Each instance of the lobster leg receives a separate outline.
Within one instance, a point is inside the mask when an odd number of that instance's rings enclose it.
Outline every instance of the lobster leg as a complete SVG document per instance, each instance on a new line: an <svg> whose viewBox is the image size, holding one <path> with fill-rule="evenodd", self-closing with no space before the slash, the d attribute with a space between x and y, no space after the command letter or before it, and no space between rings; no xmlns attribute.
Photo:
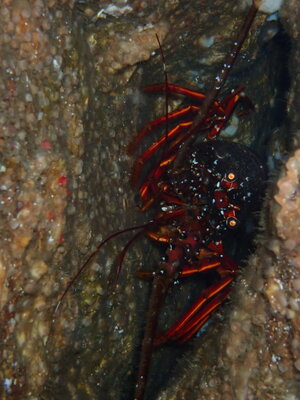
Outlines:
<svg viewBox="0 0 300 400"><path fill-rule="evenodd" d="M146 161L147 161L166 143L172 140L182 132L186 130L192 125L192 121L187 121L189 122L184 122L179 124L168 132L168 134L163 136L159 139L139 156L135 162L133 168L132 177L132 181L133 185L135 185L139 177L144 166Z"/></svg>
<svg viewBox="0 0 300 400"><path fill-rule="evenodd" d="M207 97L204 93L193 90L173 84L168 83L167 86L168 93L175 94L184 95L182 96L188 97L195 100L202 101ZM159 84L151 85L143 89L143 91L147 93L156 92L165 92L166 87L166 83L161 83ZM216 100L215 100L212 105L213 105L217 111L220 107L220 103Z"/></svg>
<svg viewBox="0 0 300 400"><path fill-rule="evenodd" d="M128 154L133 154L137 147L146 135L150 132L162 126L168 122L172 122L178 119L183 117L187 117L195 115L199 112L200 106L196 105L190 105L171 112L166 116L162 116L146 124L138 133L131 143L127 146L127 150ZM172 84L167 84L169 93L172 93L184 95L185 97L189 97L197 101L202 101L205 97L203 93L194 91ZM161 91L165 91L166 84L164 83L155 85L142 89L146 92ZM211 113L222 115L225 113L221 105L218 101L214 101L212 108Z"/></svg>
<svg viewBox="0 0 300 400"><path fill-rule="evenodd" d="M153 277L153 273L141 272L139 278L153 278L153 282L144 336L142 343L141 354L138 371L138 375L135 392L134 400L143 400L152 356L153 347L174 339L184 342L194 335L209 318L212 312L221 305L228 295L230 291L229 285L235 276L229 276L227 275L216 284L210 287L201 295L197 301L179 321L164 334L156 337L157 326L160 313L163 304L168 290L174 279L173 274L158 274ZM205 270L219 267L220 261L208 262L201 263L195 272L202 272Z"/></svg>
<svg viewBox="0 0 300 400"><path fill-rule="evenodd" d="M187 106L179 109L172 112L168 113L168 116L163 116L156 119L146 124L138 133L131 143L127 146L127 150L128 154L133 154L135 150L145 136L150 132L166 124L167 121L172 122L182 117L191 117L199 111L199 106Z"/></svg>
<svg viewBox="0 0 300 400"><path fill-rule="evenodd" d="M204 324L214 310L221 305L228 295L230 291L229 285L235 277L231 275L223 278L217 283L211 286L203 292L193 306L184 314L180 320L164 333L158 336L155 340L155 347L171 340L180 340L184 342L197 332L200 327Z"/></svg>
<svg viewBox="0 0 300 400"><path fill-rule="evenodd" d="M206 272L209 270L215 269L221 265L221 263L220 259L216 259L216 261L208 260L202 260L200 265L192 266L188 265L188 266L183 267L180 273L180 278L185 277L186 277L196 274L194 273Z"/></svg>
<svg viewBox="0 0 300 400"><path fill-rule="evenodd" d="M168 183L162 180L161 180L159 185L157 185L157 181L155 181L155 178L161 178L163 174L164 170L165 163L171 162L174 158L172 155L169 159L165 159L155 170L149 173L147 179L141 186L139 192L140 192L140 196L143 202L143 206L141 207L142 211L147 210L153 203L153 202L163 198L163 196L166 201L166 196L170 197L172 194L168 192L170 188ZM177 199L172 201L173 205L174 204L182 205L184 203Z"/></svg>
<svg viewBox="0 0 300 400"><path fill-rule="evenodd" d="M180 144L186 140L185 132L189 133L189 130L192 125L192 121L187 121L180 123L168 132L168 134L161 137L139 156L134 165L132 176L132 181L135 185L141 173L142 169L147 161L166 143L171 142L169 147L166 152L166 155L174 152L174 151ZM205 137L208 140L215 139L226 124L241 97L241 94L245 88L239 86L235 91L228 96L219 104L210 111L209 114L215 113L216 109L220 113L220 117L212 116L208 116L205 122L201 128L201 130L209 129L210 125L214 125ZM145 134L156 127L165 123L168 117L164 116L149 123L139 134L136 140L140 141ZM191 112L195 113L199 111L200 107L196 106L192 106L181 109L169 114L168 121L187 114ZM175 138L176 136L178 139L172 142ZM184 135L180 136L181 132Z"/></svg>
<svg viewBox="0 0 300 400"><path fill-rule="evenodd" d="M206 96L204 93L196 91L186 88L173 84L167 83L167 88L168 92L174 94L178 94L191 98L195 100L203 100ZM166 87L166 83L161 83L152 85L149 86L144 88L143 91L147 93L156 92L165 92Z"/></svg>
<svg viewBox="0 0 300 400"><path fill-rule="evenodd" d="M231 291L230 287L228 287L223 289L221 293L214 298L202 311L201 316L195 316L186 326L184 330L180 335L178 334L172 339L175 340L175 339L180 343L184 343L194 336L208 320L213 312L225 301Z"/></svg>
<svg viewBox="0 0 300 400"><path fill-rule="evenodd" d="M216 138L227 122L234 110L237 104L241 97L241 94L244 89L243 87L238 87L233 93L228 96L221 102L222 106L224 109L224 117L221 121L217 122L216 123L212 129L210 130L206 136L206 139L210 140Z"/></svg>
<svg viewBox="0 0 300 400"><path fill-rule="evenodd" d="M201 261L201 266L189 266L183 267L182 271L180 273L179 278L187 277L192 275L196 273L205 272L209 270L214 269L220 266L221 262L217 259L216 261L206 260ZM154 275L152 272L148 271L137 271L136 274L139 279L152 279ZM161 241L167 243L171 240L167 240L167 236L164 240L160 240L160 236L158 239L147 233L148 236L158 241Z"/></svg>

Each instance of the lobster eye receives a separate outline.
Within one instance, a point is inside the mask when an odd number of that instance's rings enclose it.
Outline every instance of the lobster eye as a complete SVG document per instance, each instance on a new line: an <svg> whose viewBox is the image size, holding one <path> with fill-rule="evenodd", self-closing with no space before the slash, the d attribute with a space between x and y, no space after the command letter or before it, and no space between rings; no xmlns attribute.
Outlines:
<svg viewBox="0 0 300 400"><path fill-rule="evenodd" d="M236 174L234 172L230 172L226 174L226 177L227 181L232 182L236 179Z"/></svg>
<svg viewBox="0 0 300 400"><path fill-rule="evenodd" d="M229 228L233 229L237 227L239 223L239 220L237 218L233 217L229 217L228 219L227 217L226 223Z"/></svg>

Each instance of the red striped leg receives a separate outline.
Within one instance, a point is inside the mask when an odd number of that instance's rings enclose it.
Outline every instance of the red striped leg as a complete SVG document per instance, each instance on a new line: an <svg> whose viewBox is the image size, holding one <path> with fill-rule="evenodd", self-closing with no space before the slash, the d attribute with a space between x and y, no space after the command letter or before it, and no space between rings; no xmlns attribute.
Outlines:
<svg viewBox="0 0 300 400"><path fill-rule="evenodd" d="M245 89L243 86L239 86L232 90L230 94L225 97L220 103L223 108L225 109L230 101L237 95L241 96L241 93L243 93Z"/></svg>
<svg viewBox="0 0 300 400"><path fill-rule="evenodd" d="M178 94L192 99L196 101L201 101L201 102L207 97L204 93L193 90L173 84L167 83L168 89L168 93L173 94ZM142 90L147 93L158 92L165 92L166 84L164 83L159 83L161 84L152 85L147 87ZM210 111L221 115L223 112L221 104L216 100L211 104Z"/></svg>
<svg viewBox="0 0 300 400"><path fill-rule="evenodd" d="M155 345L157 346L171 340L178 340L185 341L197 332L197 331L207 320L213 311L225 300L229 293L229 285L235 277L231 275L223 278L217 283L211 286L204 291L192 307L184 314L180 320L164 333L158 336L155 340Z"/></svg>
<svg viewBox="0 0 300 400"><path fill-rule="evenodd" d="M133 168L132 177L132 184L136 185L139 177L144 166L147 161L167 142L167 143L172 140L181 133L189 129L192 124L192 120L187 122L184 122L179 124L169 131L167 135L162 136L138 157L134 164ZM169 148L167 151L169 152Z"/></svg>
<svg viewBox="0 0 300 400"><path fill-rule="evenodd" d="M187 277L192 275L196 273L206 272L209 270L215 269L221 265L221 263L220 259L216 259L215 261L211 260L202 260L200 264L191 266L189 265L183 267L180 273L180 278L183 277Z"/></svg>
<svg viewBox="0 0 300 400"><path fill-rule="evenodd" d="M221 275L235 274L239 266L233 260L228 257L222 255L217 257L216 256L202 259L198 264L196 263L193 265L187 265L182 268L179 278L183 277L187 277L197 273L201 273L206 272L210 270L217 269L217 272Z"/></svg>
<svg viewBox="0 0 300 400"><path fill-rule="evenodd" d="M132 176L133 185L137 182L146 161L148 161L154 154L165 142L171 138L169 146L164 153L164 158L157 166L153 167L141 186L140 191L141 197L146 200L149 195L150 197L150 187L153 187L153 192L156 193L155 186L156 184L162 176L166 167L177 157L176 149L189 137L190 131L189 129L192 125L192 121L179 124L169 132L168 137L164 136L162 137L145 151L137 160L134 165ZM199 131L208 129L207 123L212 123L208 120L202 127L198 127Z"/></svg>
<svg viewBox="0 0 300 400"><path fill-rule="evenodd" d="M133 168L132 179L133 183L137 182L138 178L141 174L142 169L147 161L167 142L170 142L168 148L164 152L164 157L160 164L152 169L147 177L144 182L146 186L151 182L157 181L162 175L163 168L165 168L176 158L177 154L175 153L179 146L189 137L190 133L190 128L194 121L188 121L179 124L171 130L169 131L168 135L163 136L146 150L136 161ZM203 125L198 127L198 131L204 131L210 128L210 126L214 121L208 117L206 121L204 121ZM221 117L214 117L218 120Z"/></svg>
<svg viewBox="0 0 300 400"><path fill-rule="evenodd" d="M146 135L152 131L166 124L166 121L170 122L170 123L182 117L188 117L188 119L194 115L198 113L200 106L187 106L182 108L181 108L170 113L169 112L167 118L165 115L158 118L146 124L138 133L131 143L127 146L127 150L128 154L133 154L136 149Z"/></svg>
<svg viewBox="0 0 300 400"><path fill-rule="evenodd" d="M180 334L179 336L174 338L174 339L179 341L180 343L184 343L196 334L207 321L210 317L213 312L225 301L229 294L232 288L228 287L223 289L221 293L216 296L202 311L201 316L196 316L189 322L185 328L184 333Z"/></svg>
<svg viewBox="0 0 300 400"><path fill-rule="evenodd" d="M139 132L134 140L128 145L127 150L128 154L132 154L145 136L151 131L164 125L167 121L172 122L179 118L192 116L198 113L200 109L200 107L196 105L191 105L174 111L165 116L160 117L146 124ZM195 91L176 85L172 84L168 84L168 91L172 94L179 94L193 99L198 101L202 101L206 96L204 93ZM154 92L165 91L165 82L160 84L154 85L144 88L144 92ZM212 106L210 114L216 114L223 115L224 112L219 102L215 101Z"/></svg>
<svg viewBox="0 0 300 400"><path fill-rule="evenodd" d="M186 88L173 84L168 83L167 85L168 91L169 93L174 94L178 94L191 98L195 100L203 100L206 96L204 93L196 91ZM156 92L165 92L166 87L166 83L159 83L161 84L157 84L149 86L143 89L143 91L147 93Z"/></svg>
<svg viewBox="0 0 300 400"><path fill-rule="evenodd" d="M221 105L224 110L224 118L215 124L214 127L210 130L206 136L206 139L211 140L216 138L220 133L224 126L227 122L235 108L237 104L240 99L243 89L244 88L240 87L237 89L223 100L221 103Z"/></svg>
<svg viewBox="0 0 300 400"><path fill-rule="evenodd" d="M147 210L153 203L153 202L157 200L161 197L162 193L166 193L169 187L162 179L165 172L165 168L176 158L176 154L164 159L160 164L150 171L144 182L141 186L139 191L141 198L143 202L142 211Z"/></svg>

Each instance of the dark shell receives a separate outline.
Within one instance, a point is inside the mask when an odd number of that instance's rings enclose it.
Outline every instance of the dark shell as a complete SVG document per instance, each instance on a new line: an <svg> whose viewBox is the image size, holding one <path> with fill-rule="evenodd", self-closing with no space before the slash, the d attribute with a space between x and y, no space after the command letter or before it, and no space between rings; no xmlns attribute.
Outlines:
<svg viewBox="0 0 300 400"><path fill-rule="evenodd" d="M259 210L260 205L265 186L266 176L265 168L255 153L247 147L238 143L216 140L196 144L186 156L180 167L169 171L169 181L174 191L179 198L185 202L188 213L201 220L206 224L206 230L216 230L216 237L228 230L224 216L224 210L230 209L231 204L241 209L235 211L240 225L245 222L253 211ZM235 174L235 188L228 190L221 185L229 172ZM216 205L216 192L224 192L225 202L224 200L225 208ZM225 203L230 203L227 207Z"/></svg>

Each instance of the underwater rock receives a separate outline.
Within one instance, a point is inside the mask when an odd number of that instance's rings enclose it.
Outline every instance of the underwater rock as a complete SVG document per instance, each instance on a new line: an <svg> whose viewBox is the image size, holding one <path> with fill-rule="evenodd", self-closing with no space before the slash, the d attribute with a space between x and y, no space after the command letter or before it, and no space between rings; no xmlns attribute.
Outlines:
<svg viewBox="0 0 300 400"><path fill-rule="evenodd" d="M128 238L119 238L108 244L72 288L56 311L57 303L68 283L93 249L107 235L144 218L135 205L134 193L129 187L131 161L126 154L125 147L142 124L163 113L164 101L146 97L140 89L148 84L163 81L162 63L154 33L159 33L167 62L170 81L205 91L214 77L246 10L244 1L167 2L115 1L77 1L5 0L0 10L1 86L1 225L0 281L1 337L0 399L95 399L105 395L106 400L128 398L133 389L138 352L148 296L147 284L137 281L135 271L141 266L155 266L158 255L149 243L139 243L130 250L117 285L112 285L113 263ZM270 398L285 399L285 394L296 395L300 369L299 340L299 262L297 181L299 174L299 72L299 5L297 0L284 3L279 13L286 32L294 40L290 59L285 59L277 40L260 40L259 32L265 21L265 14L259 13L242 54L224 89L225 93L239 84L245 85L247 95L255 104L257 110L244 117L235 116L230 140L251 144L255 135L256 143L272 170L257 252L251 256L236 284L229 303L204 336L194 340L178 362L172 379L165 363L154 361L149 399L215 398L224 399ZM168 325L173 315L178 315L178 304L171 298L165 308L162 324ZM293 80L286 100L287 85L280 85L288 63ZM183 286L177 293L178 302L190 295ZM283 164L281 177L276 187L276 169ZM278 111L287 99L288 113Z"/></svg>

